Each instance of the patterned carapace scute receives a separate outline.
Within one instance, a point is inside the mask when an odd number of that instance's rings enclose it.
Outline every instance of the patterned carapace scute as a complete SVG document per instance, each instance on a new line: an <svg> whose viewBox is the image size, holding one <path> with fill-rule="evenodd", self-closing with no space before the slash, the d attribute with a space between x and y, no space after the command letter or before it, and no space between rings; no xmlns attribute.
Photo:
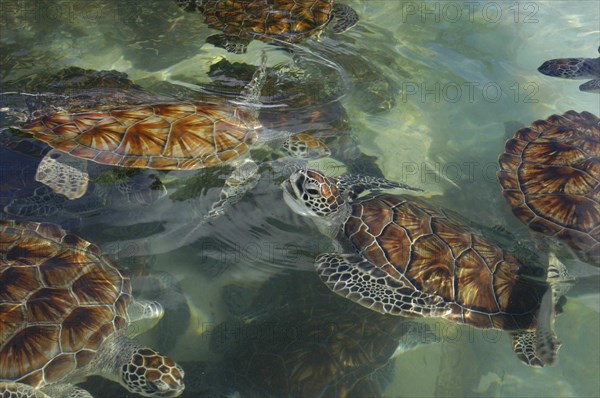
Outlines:
<svg viewBox="0 0 600 398"><path fill-rule="evenodd" d="M222 103L211 102L193 103L179 102L127 107L117 109L75 113L58 113L34 121L22 127L41 141L46 142L52 147L76 157L93 161L102 164L129 167L168 170L187 170L213 166L235 159L247 152L249 148L257 139L257 130L261 127L256 118L244 111Z"/></svg>
<svg viewBox="0 0 600 398"><path fill-rule="evenodd" d="M518 130L513 138L507 141L504 153L499 157L500 169L498 175L504 196L517 217L533 230L549 236L553 236L566 243L585 259L600 266L600 118L588 112L569 111L562 115L553 115L544 120L538 120L528 127Z"/></svg>
<svg viewBox="0 0 600 398"><path fill-rule="evenodd" d="M75 370L88 364L106 337L127 326L128 322L127 307L129 303L131 290L130 281L103 255L98 247L74 235L69 234L57 225L30 222L0 221L0 322L2 329L0 336L0 380L18 381L38 388L62 380Z"/></svg>

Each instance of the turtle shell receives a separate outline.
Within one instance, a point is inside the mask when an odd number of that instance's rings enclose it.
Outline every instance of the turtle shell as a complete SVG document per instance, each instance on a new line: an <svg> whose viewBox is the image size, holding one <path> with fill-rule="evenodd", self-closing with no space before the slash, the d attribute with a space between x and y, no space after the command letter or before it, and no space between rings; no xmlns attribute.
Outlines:
<svg viewBox="0 0 600 398"><path fill-rule="evenodd" d="M508 330L527 330L535 328L535 317L542 297L548 287L546 283L531 278L536 272L520 263L513 255L505 252L465 223L454 213L442 210L410 196L382 195L363 199L351 205L351 212L343 226L343 232L355 248L372 264L396 280L401 281L415 290L441 296L451 310L444 318L482 328L492 328Z"/></svg>
<svg viewBox="0 0 600 398"><path fill-rule="evenodd" d="M514 214L534 231L557 238L565 242L583 257L598 265L600 261L600 119L591 113L570 111L562 115L553 115L544 120L535 121L530 127L519 129L513 138L507 141L504 153L499 157L500 169L498 176L505 198L512 208Z"/></svg>
<svg viewBox="0 0 600 398"><path fill-rule="evenodd" d="M41 118L22 127L36 138L47 143L52 147L76 157L94 161L101 164L129 167L168 170L187 170L213 166L232 160L247 152L249 148L257 139L257 130L261 127L254 117L243 111L221 103L211 102L183 103L177 102L77 113L60 113Z"/></svg>
<svg viewBox="0 0 600 398"><path fill-rule="evenodd" d="M131 289L130 282L102 253L98 247L74 235L69 234L57 225L44 223L7 221L0 221L0 322L2 326L0 337L0 380L18 381L37 387L57 382L67 377L76 369L88 364L105 338L128 325L127 307L129 302Z"/></svg>
<svg viewBox="0 0 600 398"><path fill-rule="evenodd" d="M257 39L265 42L269 42L275 39L293 43L301 41L320 32L332 17L333 7L333 0L204 0L198 9L204 16L208 27L220 30L229 36L234 36L243 39Z"/></svg>

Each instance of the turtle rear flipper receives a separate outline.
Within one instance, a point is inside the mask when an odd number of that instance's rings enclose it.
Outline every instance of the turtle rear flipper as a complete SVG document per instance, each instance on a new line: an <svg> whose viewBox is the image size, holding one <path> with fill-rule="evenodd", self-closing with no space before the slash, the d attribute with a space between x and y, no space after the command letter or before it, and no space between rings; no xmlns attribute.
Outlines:
<svg viewBox="0 0 600 398"><path fill-rule="evenodd" d="M561 344L558 340L554 330L554 325L556 314L556 307L560 299L571 287L571 278L567 271L565 266L558 259L554 253L550 252L549 257L549 264L547 274L547 279L549 286L541 301L537 317L536 331L524 331L513 334L513 350L517 355L521 361L530 366L537 367L542 367L548 365L553 365L556 361Z"/></svg>
<svg viewBox="0 0 600 398"><path fill-rule="evenodd" d="M336 33L342 33L346 31L356 25L359 19L358 14L350 7L346 5L337 3L333 5L333 16L335 20L335 24L332 29Z"/></svg>
<svg viewBox="0 0 600 398"><path fill-rule="evenodd" d="M513 350L520 360L529 366L536 367L542 367L555 364L557 359L559 349L561 345L556 336L554 329L554 320L555 316L552 295L553 297L552 289L548 289L543 298L538 314L536 331L522 331L513 333Z"/></svg>
<svg viewBox="0 0 600 398"><path fill-rule="evenodd" d="M579 86L580 91L600 94L600 79L593 79Z"/></svg>
<svg viewBox="0 0 600 398"><path fill-rule="evenodd" d="M51 150L45 156L40 163L37 170L35 178L38 181L48 186L55 192L63 195L72 200L82 197L87 191L89 180L89 176L86 170L87 165L85 160L76 158L57 150Z"/></svg>
<svg viewBox="0 0 600 398"><path fill-rule="evenodd" d="M318 256L315 263L319 277L332 291L353 301L367 308L381 313L411 317L420 316L441 317L448 314L450 310L446 302L439 296L417 291L401 280L394 279L387 273L379 269L368 262L350 254L342 254L329 253Z"/></svg>
<svg viewBox="0 0 600 398"><path fill-rule="evenodd" d="M247 47L251 41L251 39L243 39L238 37L225 35L226 34L215 34L207 37L206 42L215 46L216 47L222 48L232 53L239 54L245 54L247 51Z"/></svg>

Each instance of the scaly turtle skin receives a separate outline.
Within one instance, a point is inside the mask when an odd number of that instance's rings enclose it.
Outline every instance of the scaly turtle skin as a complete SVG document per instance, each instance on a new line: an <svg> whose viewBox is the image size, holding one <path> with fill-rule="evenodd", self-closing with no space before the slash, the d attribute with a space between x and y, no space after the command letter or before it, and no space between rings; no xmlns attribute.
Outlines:
<svg viewBox="0 0 600 398"><path fill-rule="evenodd" d="M381 179L347 176L333 180L314 170L298 170L283 185L284 197L289 206L299 214L314 217L324 232L334 238L338 246L338 253L321 254L316 260L316 267L320 277L331 290L377 312L410 317L442 317L448 320L481 328L491 328L513 331L515 338L512 346L521 360L532 366L543 366L555 362L559 344L553 332L554 308L552 290L546 282L538 278L542 272L519 262L513 255L507 253L462 221L458 215L437 208L409 195L372 195L356 199L357 193L365 189L376 190L394 188L393 184Z"/></svg>
<svg viewBox="0 0 600 398"><path fill-rule="evenodd" d="M545 61L537 70L544 75L568 79L593 79L579 86L580 90L585 92L600 93L600 57L596 58L570 58L554 59ZM600 46L597 51L600 53Z"/></svg>
<svg viewBox="0 0 600 398"><path fill-rule="evenodd" d="M139 345L125 336L126 329L132 321L161 318L163 308L156 302L133 301L130 282L95 245L65 231L56 224L26 222L0 221L0 320L3 326L0 342L0 398L23 398L39 390L56 397L92 397L71 385L94 373L118 382L131 392L148 397L176 397L184 391L183 370L171 359Z"/></svg>
<svg viewBox="0 0 600 398"><path fill-rule="evenodd" d="M600 266L600 118L588 112L569 111L562 115L553 115L544 120L538 120L528 127L519 129L512 138L506 142L505 151L499 158L500 168L498 177L503 190L503 194L516 216L533 230L542 234L554 237L566 243L585 260Z"/></svg>
<svg viewBox="0 0 600 398"><path fill-rule="evenodd" d="M221 30L224 34L212 36L206 40L210 43L236 53L244 53L248 44L253 38L269 43L275 40L287 43L296 43L319 34L332 19L336 19L336 23L333 27L334 33L341 33L355 25L358 21L358 17L355 11L345 5L337 3L332 0L175 0L179 6L189 12L196 11L202 13L208 26L214 29Z"/></svg>

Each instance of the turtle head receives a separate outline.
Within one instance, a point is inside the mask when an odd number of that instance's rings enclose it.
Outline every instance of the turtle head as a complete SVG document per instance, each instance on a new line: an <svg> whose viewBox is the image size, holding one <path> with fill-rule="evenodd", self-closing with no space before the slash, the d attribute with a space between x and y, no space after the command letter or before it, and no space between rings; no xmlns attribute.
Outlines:
<svg viewBox="0 0 600 398"><path fill-rule="evenodd" d="M125 388L133 393L139 394L145 397L176 397L182 394L185 387L183 380L184 376L184 371L177 363L170 358L162 355L148 348L137 348L133 352L129 361L122 366L122 383Z"/></svg>
<svg viewBox="0 0 600 398"><path fill-rule="evenodd" d="M315 170L303 170L302 169L293 173L282 185L285 201L292 210L299 214L308 216L319 217L325 217L334 215L344 203L342 196L334 180L328 178L321 173Z"/></svg>

